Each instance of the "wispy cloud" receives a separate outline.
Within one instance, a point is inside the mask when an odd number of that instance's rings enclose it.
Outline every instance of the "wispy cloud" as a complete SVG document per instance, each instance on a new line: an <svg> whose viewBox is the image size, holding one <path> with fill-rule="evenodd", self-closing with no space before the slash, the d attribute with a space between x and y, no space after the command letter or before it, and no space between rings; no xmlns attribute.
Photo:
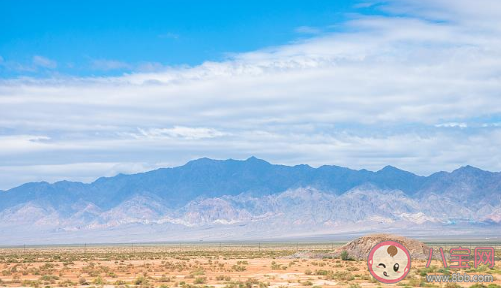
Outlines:
<svg viewBox="0 0 501 288"><path fill-rule="evenodd" d="M32 60L34 65L40 67L51 69L55 69L57 66L57 62L48 58L42 56L36 55L34 55Z"/></svg>
<svg viewBox="0 0 501 288"><path fill-rule="evenodd" d="M112 70L129 69L133 67L129 64L121 61L104 59L96 59L91 61L91 68L97 70L108 71Z"/></svg>
<svg viewBox="0 0 501 288"><path fill-rule="evenodd" d="M57 62L53 60L43 56L36 55L31 58L31 61L23 63L18 62L14 61L6 60L0 55L0 69L4 69L18 72L23 73L28 73L47 70L53 70L57 68Z"/></svg>
<svg viewBox="0 0 501 288"><path fill-rule="evenodd" d="M42 135L0 135L0 145L2 149L0 149L0 157L10 155L36 151L40 151L47 147L45 141L50 140L50 137Z"/></svg>
<svg viewBox="0 0 501 288"><path fill-rule="evenodd" d="M362 2L355 4L354 7L357 8L368 8L373 6L377 3L375 2Z"/></svg>
<svg viewBox="0 0 501 288"><path fill-rule="evenodd" d="M168 138L182 138L186 139L193 140L208 138L212 138L219 137L227 135L227 133L222 132L212 128L204 128L196 127L198 128L188 127L176 126L172 128L151 128L146 130L144 129L139 129L140 134L133 134L136 138L141 137L145 137L149 139Z"/></svg>
<svg viewBox="0 0 501 288"><path fill-rule="evenodd" d="M135 69L139 72L147 72L147 73L163 71L163 70L167 70L168 67L158 62L143 62L136 65L137 68Z"/></svg>
<svg viewBox="0 0 501 288"><path fill-rule="evenodd" d="M446 123L436 124L435 127L448 128L466 128L469 126L465 123L449 122L450 123Z"/></svg>
<svg viewBox="0 0 501 288"><path fill-rule="evenodd" d="M309 26L299 26L301 27L297 27L295 30L296 33L305 34L319 34L323 31L321 29Z"/></svg>
<svg viewBox="0 0 501 288"><path fill-rule="evenodd" d="M486 128L484 127L501 127L501 123L497 122L495 123L484 123L483 122L482 127Z"/></svg>

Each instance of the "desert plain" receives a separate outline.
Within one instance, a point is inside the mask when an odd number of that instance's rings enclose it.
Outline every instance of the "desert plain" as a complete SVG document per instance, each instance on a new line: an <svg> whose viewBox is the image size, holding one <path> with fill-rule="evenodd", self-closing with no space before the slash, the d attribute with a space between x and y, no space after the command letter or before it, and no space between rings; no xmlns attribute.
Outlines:
<svg viewBox="0 0 501 288"><path fill-rule="evenodd" d="M33 247L18 246L0 248L0 287L117 287L222 288L258 288L309 287L313 288L328 287L379 287L390 286L374 280L368 271L366 260L356 260L331 253L345 243L254 243L250 244L220 243L172 243L170 244L141 244L57 246ZM405 280L391 286L408 287L501 287L501 267L499 261L491 269L485 265L475 268L459 270L444 269L442 262L433 258L430 268L426 268L426 260L413 260L411 269ZM487 283L427 283L425 276L435 273L439 275L457 273L492 275L495 281ZM501 250L497 249L496 254L497 260L501 255Z"/></svg>

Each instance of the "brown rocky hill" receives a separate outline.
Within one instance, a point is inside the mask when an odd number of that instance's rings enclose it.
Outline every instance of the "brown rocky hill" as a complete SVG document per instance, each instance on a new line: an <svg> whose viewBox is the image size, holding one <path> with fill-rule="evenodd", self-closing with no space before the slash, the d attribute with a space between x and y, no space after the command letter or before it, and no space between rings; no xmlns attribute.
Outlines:
<svg viewBox="0 0 501 288"><path fill-rule="evenodd" d="M363 236L351 241L348 243L336 249L334 253L336 255L340 255L342 251L347 251L349 257L359 260L363 260L367 258L372 248L377 244L381 242L390 240L398 242L405 246L408 250L411 255L411 259L427 259L429 252L429 247L423 243L417 240L397 235L389 234L372 234Z"/></svg>

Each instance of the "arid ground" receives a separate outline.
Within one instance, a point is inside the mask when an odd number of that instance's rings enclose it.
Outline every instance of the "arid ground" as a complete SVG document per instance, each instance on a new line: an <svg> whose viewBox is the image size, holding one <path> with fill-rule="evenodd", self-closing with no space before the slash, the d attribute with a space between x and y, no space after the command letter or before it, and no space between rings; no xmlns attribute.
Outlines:
<svg viewBox="0 0 501 288"><path fill-rule="evenodd" d="M379 287L384 285L372 279L368 271L366 261L344 260L334 257L330 253L340 244L293 244L289 243L259 244L211 244L126 245L104 246L24 247L4 248L0 249L0 286L5 287L177 287L185 288L208 287L243 288L260 287ZM484 283L486 287L500 287L501 283L501 263L497 262L493 269L483 266L476 269L460 270L443 269L441 261L433 260L430 268L425 268L426 260L413 260L410 274L396 286L421 287L460 287L449 284L430 284L425 281L425 275L431 273L443 274L458 272L472 274L490 274L494 276L494 283ZM475 283L457 283L464 287L470 287ZM497 258L501 251L497 249Z"/></svg>

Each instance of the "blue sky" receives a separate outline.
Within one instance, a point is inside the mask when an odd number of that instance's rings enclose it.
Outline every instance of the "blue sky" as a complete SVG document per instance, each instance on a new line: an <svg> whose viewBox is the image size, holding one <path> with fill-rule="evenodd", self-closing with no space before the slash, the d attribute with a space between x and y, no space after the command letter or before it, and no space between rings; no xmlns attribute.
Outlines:
<svg viewBox="0 0 501 288"><path fill-rule="evenodd" d="M134 1L86 1L84 5L79 1L2 1L0 24L3 30L0 36L0 53L5 61L13 65L0 67L3 77L29 76L44 77L58 73L83 76L98 75L119 75L125 72L160 68L164 66L195 65L208 61L220 61L226 59L229 54L256 50L265 47L283 44L321 32L336 30L334 26L347 18L347 13L355 13L362 8L355 8L356 2L350 1L303 1L148 1L141 3ZM43 57L55 64L44 68L43 63L30 71L36 56Z"/></svg>
<svg viewBox="0 0 501 288"><path fill-rule="evenodd" d="M245 159L254 156L276 163L292 165L304 163L316 166L331 164L353 168L377 170L389 164L424 176L439 170L451 171L466 164L493 171L501 171L501 26L501 3L496 0L418 0L381 1L148 1L144 2L104 1L0 1L0 189L4 190L29 181L92 181L98 177L175 166L200 157Z"/></svg>

